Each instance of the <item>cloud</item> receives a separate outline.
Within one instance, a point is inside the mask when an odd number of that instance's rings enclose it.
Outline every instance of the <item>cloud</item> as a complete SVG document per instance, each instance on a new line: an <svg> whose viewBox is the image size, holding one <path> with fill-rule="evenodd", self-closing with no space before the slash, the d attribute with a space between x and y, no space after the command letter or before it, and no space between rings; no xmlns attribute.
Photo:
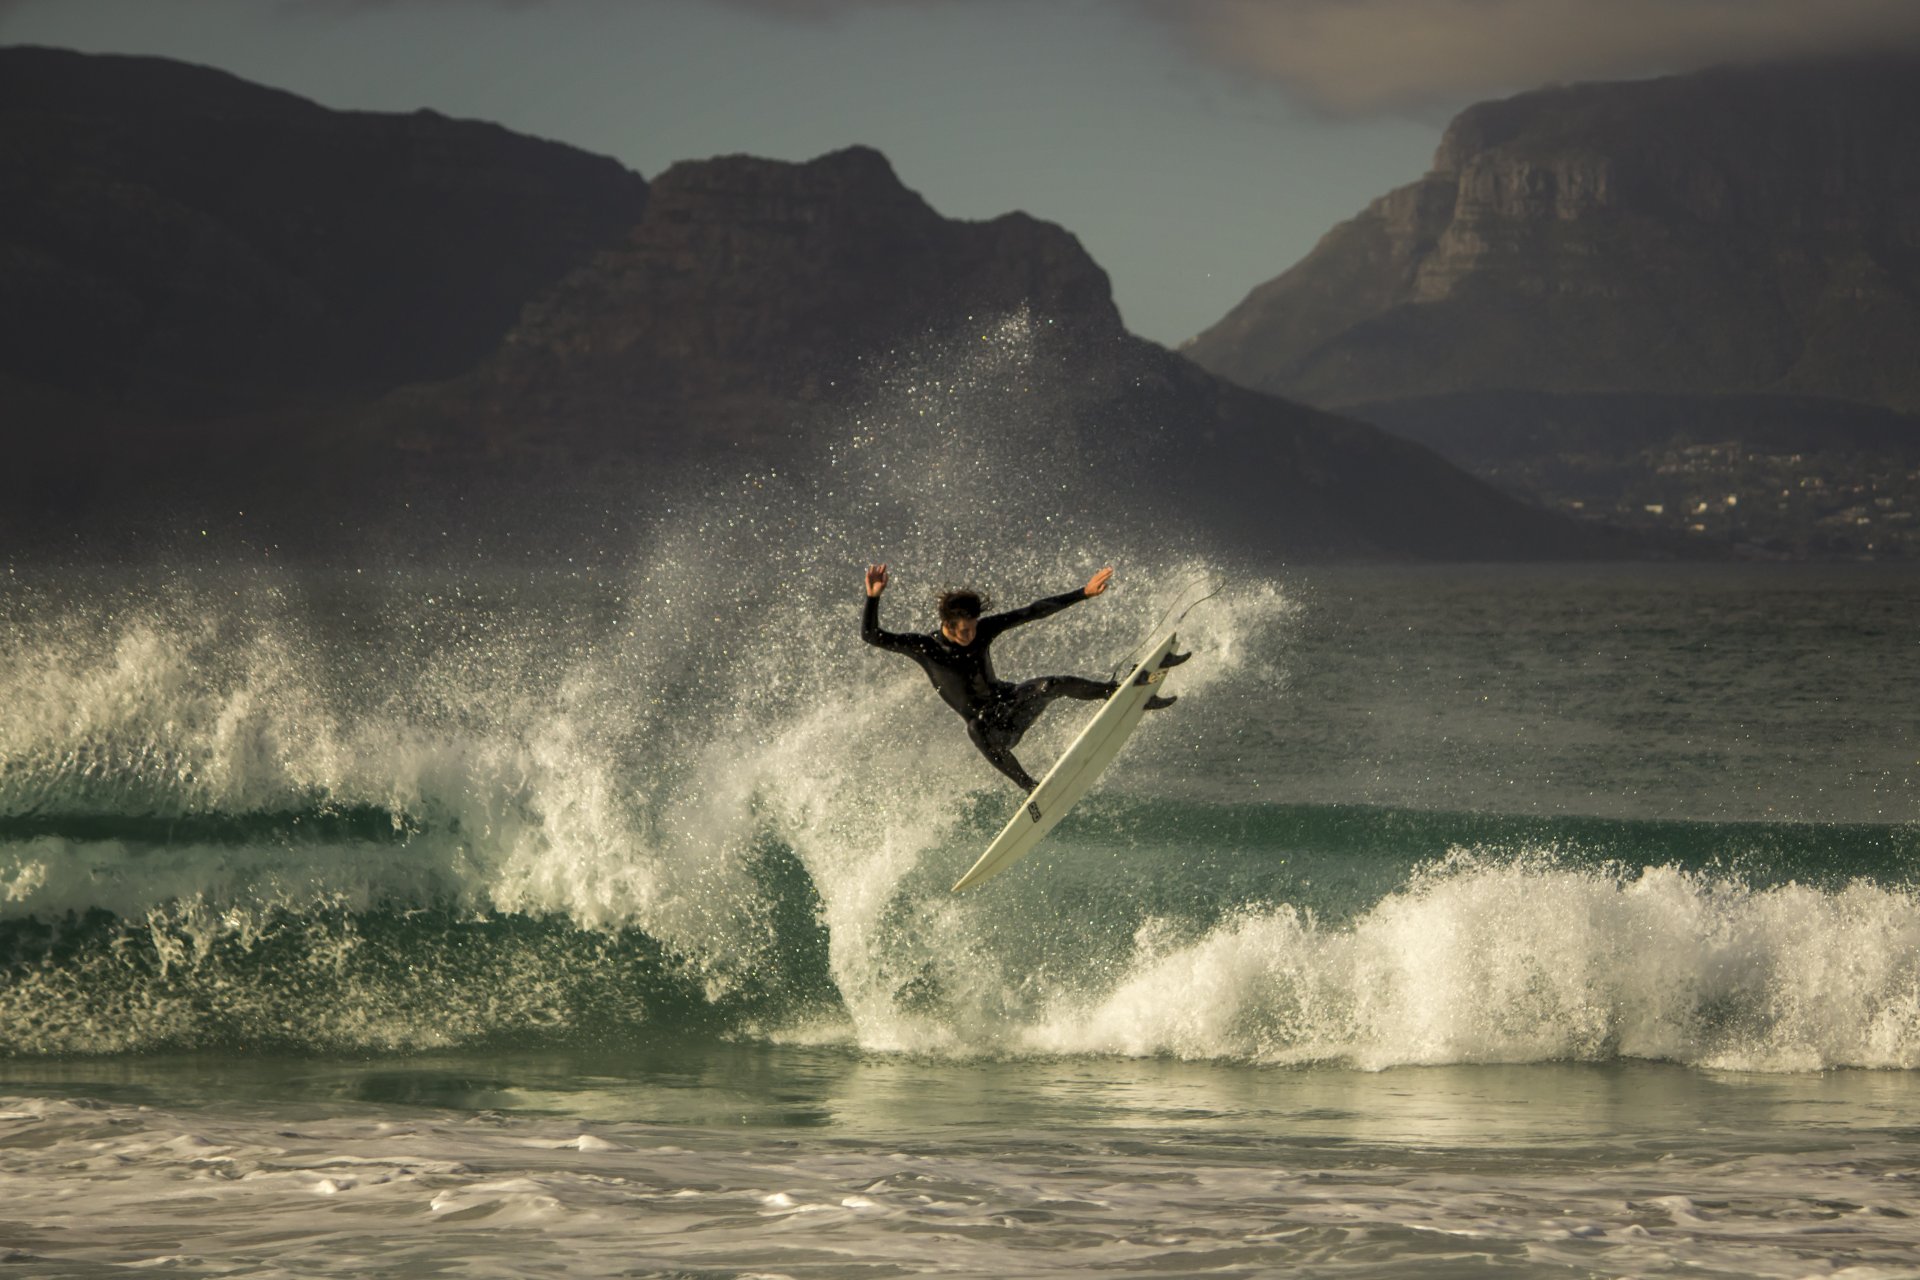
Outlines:
<svg viewBox="0 0 1920 1280"><path fill-rule="evenodd" d="M1298 100L1334 113L1355 115L1457 108L1469 101L1549 84L1686 71L1710 65L1902 47L1920 49L1920 0L1071 0L1088 22L1137 22L1144 15L1210 65L1278 84ZM1031 0L649 0L661 9L700 5L738 9L775 20L834 23L882 9L965 8L1004 29L1008 41L1020 40ZM585 6L588 0L275 0L284 12L365 13L416 7L512 10ZM1 16L31 0L0 0ZM638 0L592 0L602 6Z"/></svg>
<svg viewBox="0 0 1920 1280"><path fill-rule="evenodd" d="M1804 54L1834 54L1920 44L1920 4L1912 0L1134 0L1211 63L1278 82L1302 99L1332 111L1354 114L1452 104L1557 82L1629 77Z"/></svg>

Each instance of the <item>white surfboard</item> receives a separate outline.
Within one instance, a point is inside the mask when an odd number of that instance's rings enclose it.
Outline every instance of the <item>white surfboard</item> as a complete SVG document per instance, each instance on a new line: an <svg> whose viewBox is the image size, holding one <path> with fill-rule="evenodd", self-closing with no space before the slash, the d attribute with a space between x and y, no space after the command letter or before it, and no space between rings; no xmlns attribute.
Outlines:
<svg viewBox="0 0 1920 1280"><path fill-rule="evenodd" d="M1177 637L1170 632L1129 675L1052 767L986 851L952 887L955 892L974 887L1011 866L1033 848L1095 782L1140 722L1147 700L1157 693L1168 671L1159 665L1174 649Z"/></svg>

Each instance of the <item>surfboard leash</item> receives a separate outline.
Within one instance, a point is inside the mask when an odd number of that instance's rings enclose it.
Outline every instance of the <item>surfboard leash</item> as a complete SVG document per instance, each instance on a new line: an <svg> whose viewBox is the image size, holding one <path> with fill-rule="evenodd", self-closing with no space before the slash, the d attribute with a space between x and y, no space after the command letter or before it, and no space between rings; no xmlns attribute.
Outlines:
<svg viewBox="0 0 1920 1280"><path fill-rule="evenodd" d="M1110 672L1110 680L1118 680L1120 672L1131 669L1133 657L1155 638L1161 630L1178 626L1195 607L1221 594L1225 588L1224 580L1206 594L1192 601L1169 624L1168 617L1193 585L1206 583L1207 575L1200 575L1183 585L1175 594L1171 602L1142 639Z"/></svg>

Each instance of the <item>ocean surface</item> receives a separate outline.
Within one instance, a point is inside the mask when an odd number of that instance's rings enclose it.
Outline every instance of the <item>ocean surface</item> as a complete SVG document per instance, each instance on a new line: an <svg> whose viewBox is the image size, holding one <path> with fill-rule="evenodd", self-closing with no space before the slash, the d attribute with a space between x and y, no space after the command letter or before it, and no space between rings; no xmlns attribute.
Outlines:
<svg viewBox="0 0 1920 1280"><path fill-rule="evenodd" d="M1167 612L1219 585L1179 626L1197 655L1101 785L1034 856L973 893L948 892L1016 803L914 667L857 643L862 547L829 528L814 548L721 507L627 560L477 568L379 559L324 569L181 558L138 569L9 566L0 585L0 1257L22 1275L357 1276L1405 1275L1887 1277L1920 1272L1920 571L1895 567L1561 566L1309 569L1263 575L1120 547L1000 550L984 584L1010 604L1072 585L1112 558L1115 590L998 643L1003 676L1114 668ZM923 626L931 586L966 569L935 527L897 549L884 622ZM1021 748L1036 772L1068 741L1083 712L1060 703Z"/></svg>

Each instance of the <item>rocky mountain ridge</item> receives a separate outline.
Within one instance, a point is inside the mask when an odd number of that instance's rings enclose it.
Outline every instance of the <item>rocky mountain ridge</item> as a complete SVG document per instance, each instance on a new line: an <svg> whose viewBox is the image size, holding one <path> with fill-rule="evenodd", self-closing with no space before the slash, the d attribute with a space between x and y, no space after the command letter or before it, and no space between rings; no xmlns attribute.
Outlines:
<svg viewBox="0 0 1920 1280"><path fill-rule="evenodd" d="M1303 262L1263 286L1186 349L1204 367L1255 388L1331 407L1501 388L1557 392L1776 393L1832 397L1912 412L1920 403L1920 185L1920 57L1893 57L1722 70L1660 80L1547 89L1469 108L1450 125L1429 172L1330 232Z"/></svg>
<svg viewBox="0 0 1920 1280"><path fill-rule="evenodd" d="M995 517L1020 521L1126 511L1137 528L1162 517L1256 558L1499 558L1618 553L1620 544L1496 493L1423 449L1362 425L1233 387L1122 329L1103 273L1067 232L1017 213L978 224L944 219L900 183L879 153L857 147L799 164L730 157L675 166L650 184L602 159L466 122L331 112L212 73L144 59L85 59L42 51L0 50L0 148L29 160L11 179L27 213L0 214L0 276L36 287L15 326L46 328L0 376L0 406L15 429L10 518L27 531L126 526L134 509L161 510L172 527L266 519L274 547L295 546L432 507L435 545L466 527L556 539L564 508L635 511L676 500L687 465L743 475L812 468L887 431L903 442L900 465L937 471L995 439L997 476L1017 476L1032 499ZM119 341L101 343L84 325L125 297Z"/></svg>
<svg viewBox="0 0 1920 1280"><path fill-rule="evenodd" d="M1543 90L1468 108L1450 124L1427 175L1376 200L1185 349L1202 366L1251 387L1334 408L1418 441L1528 502L1706 543L1778 555L1920 557L1920 413L1920 57L1892 55Z"/></svg>
<svg viewBox="0 0 1920 1280"><path fill-rule="evenodd" d="M653 180L647 213L621 240L530 301L500 347L467 375L429 393L405 398L405 412L436 406L448 419L443 437L451 448L463 432L525 433L533 421L550 438L617 445L641 429L654 447L677 453L744 444L774 448L798 409L820 403L849 378L863 358L940 332L965 316L998 317L1025 308L1046 317L1060 341L1113 341L1124 334L1105 274L1065 230L1015 212L982 224L944 219L898 180L884 156L870 148L853 147L798 165L738 156L674 165Z"/></svg>

